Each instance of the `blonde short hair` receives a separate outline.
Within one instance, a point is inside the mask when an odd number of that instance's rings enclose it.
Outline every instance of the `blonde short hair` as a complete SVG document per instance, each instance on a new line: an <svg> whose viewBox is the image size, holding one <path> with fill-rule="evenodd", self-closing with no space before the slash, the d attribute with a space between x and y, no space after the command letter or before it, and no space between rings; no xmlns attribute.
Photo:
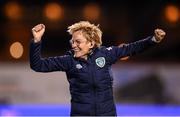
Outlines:
<svg viewBox="0 0 180 117"><path fill-rule="evenodd" d="M83 34L87 40L91 42L93 41L95 42L95 46L97 47L101 46L102 42L102 32L99 27L99 25L96 26L96 25L89 23L91 22L85 21L81 21L79 22L74 24L68 27L67 33L68 31L71 36L74 32L78 31L82 31Z"/></svg>

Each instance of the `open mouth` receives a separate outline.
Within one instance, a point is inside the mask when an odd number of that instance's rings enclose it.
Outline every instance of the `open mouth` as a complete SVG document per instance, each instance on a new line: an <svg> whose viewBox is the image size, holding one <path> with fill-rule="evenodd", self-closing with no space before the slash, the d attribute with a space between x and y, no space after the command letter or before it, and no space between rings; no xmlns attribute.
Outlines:
<svg viewBox="0 0 180 117"><path fill-rule="evenodd" d="M81 50L77 49L71 49L75 52L79 52Z"/></svg>

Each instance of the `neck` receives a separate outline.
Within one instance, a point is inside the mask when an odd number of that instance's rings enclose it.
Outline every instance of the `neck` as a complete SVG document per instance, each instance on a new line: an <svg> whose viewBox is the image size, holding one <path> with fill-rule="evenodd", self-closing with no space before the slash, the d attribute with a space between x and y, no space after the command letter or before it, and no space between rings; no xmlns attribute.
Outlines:
<svg viewBox="0 0 180 117"><path fill-rule="evenodd" d="M86 54L82 56L76 58L84 59L85 60L89 59L88 58L88 56L92 54L93 50L91 49L92 50L88 50L90 51ZM75 59L76 57L74 54Z"/></svg>
<svg viewBox="0 0 180 117"><path fill-rule="evenodd" d="M87 58L87 55L85 55L79 58L86 60L87 60L88 56Z"/></svg>

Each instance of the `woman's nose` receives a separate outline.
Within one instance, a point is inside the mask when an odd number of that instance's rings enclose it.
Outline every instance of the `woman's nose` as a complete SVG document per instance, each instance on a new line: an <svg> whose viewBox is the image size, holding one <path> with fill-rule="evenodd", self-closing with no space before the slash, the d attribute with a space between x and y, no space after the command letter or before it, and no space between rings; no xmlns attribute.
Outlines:
<svg viewBox="0 0 180 117"><path fill-rule="evenodd" d="M75 43L71 43L72 48L75 48L77 45Z"/></svg>

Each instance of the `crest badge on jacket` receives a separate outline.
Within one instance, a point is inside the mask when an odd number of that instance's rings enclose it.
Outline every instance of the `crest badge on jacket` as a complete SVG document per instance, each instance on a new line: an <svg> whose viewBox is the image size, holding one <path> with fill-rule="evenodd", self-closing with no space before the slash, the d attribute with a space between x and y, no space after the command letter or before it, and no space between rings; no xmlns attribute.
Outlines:
<svg viewBox="0 0 180 117"><path fill-rule="evenodd" d="M104 67L105 63L106 62L104 57L98 57L95 61L97 66L102 67L100 68Z"/></svg>

